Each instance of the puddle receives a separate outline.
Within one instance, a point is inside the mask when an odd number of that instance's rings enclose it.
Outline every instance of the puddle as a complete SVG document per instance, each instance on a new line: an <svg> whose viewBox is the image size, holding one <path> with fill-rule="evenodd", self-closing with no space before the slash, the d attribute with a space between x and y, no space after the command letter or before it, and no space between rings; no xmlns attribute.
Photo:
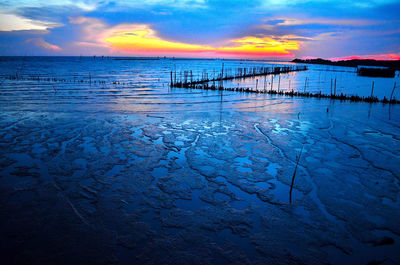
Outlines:
<svg viewBox="0 0 400 265"><path fill-rule="evenodd" d="M248 166L252 165L252 161L247 157L236 157L234 160L236 165L237 163L238 165L236 167L238 171L245 173L252 173L252 169L248 167Z"/></svg>
<svg viewBox="0 0 400 265"><path fill-rule="evenodd" d="M280 168L279 164L275 163L269 163L269 165L267 167L267 173L274 177L276 177L279 167Z"/></svg>
<svg viewBox="0 0 400 265"><path fill-rule="evenodd" d="M276 179L272 179L274 180L270 180L267 182L271 184L275 187L274 188L269 190L269 193L273 195L275 199L282 203L289 203L289 200L290 186L285 184L281 182ZM292 194L292 203L294 203L297 199L302 197L303 193L294 188L293 187Z"/></svg>
<svg viewBox="0 0 400 265"><path fill-rule="evenodd" d="M260 204L264 203L259 199L255 193L253 194L248 193L243 191L239 188L227 182L226 181L226 185L229 190L235 194L236 198L241 199L239 200L245 201L252 205L256 204Z"/></svg>
<svg viewBox="0 0 400 265"><path fill-rule="evenodd" d="M254 185L259 188L265 190L270 190L272 186L270 183L266 182L255 182Z"/></svg>
<svg viewBox="0 0 400 265"><path fill-rule="evenodd" d="M155 179L153 183L155 184L157 183L159 178L165 176L169 175L168 174L168 169L165 167L157 167L152 170L152 175L153 175Z"/></svg>

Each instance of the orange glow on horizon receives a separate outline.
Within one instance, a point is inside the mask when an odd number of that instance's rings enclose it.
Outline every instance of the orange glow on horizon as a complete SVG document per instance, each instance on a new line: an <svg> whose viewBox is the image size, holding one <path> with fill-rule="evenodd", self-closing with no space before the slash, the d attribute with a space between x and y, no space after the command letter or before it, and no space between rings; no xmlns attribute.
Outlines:
<svg viewBox="0 0 400 265"><path fill-rule="evenodd" d="M216 48L217 53L230 54L243 55L259 57L292 57L295 55L289 51L292 50L298 50L300 42L292 40L277 40L272 38L266 37L245 37L243 38L230 41L237 46L229 47L224 47Z"/></svg>
<svg viewBox="0 0 400 265"><path fill-rule="evenodd" d="M135 29L126 31L109 32L111 36L107 36L104 40L109 46L119 51L127 52L162 53L187 52L193 53L194 52L203 52L210 51L213 49L207 46L172 42L157 37L154 31L146 26L141 26L142 28Z"/></svg>
<svg viewBox="0 0 400 265"><path fill-rule="evenodd" d="M250 36L239 39L230 40L227 45L220 47L214 47L206 45L202 45L183 43L165 40L157 36L156 32L146 25L134 25L122 25L116 28L112 28L106 31L102 35L102 42L116 51L127 53L135 53L156 54L160 55L164 54L183 53L198 54L204 53L218 55L244 56L253 57L292 57L295 55L289 51L299 49L300 41L293 40L277 39L270 37L254 37Z"/></svg>

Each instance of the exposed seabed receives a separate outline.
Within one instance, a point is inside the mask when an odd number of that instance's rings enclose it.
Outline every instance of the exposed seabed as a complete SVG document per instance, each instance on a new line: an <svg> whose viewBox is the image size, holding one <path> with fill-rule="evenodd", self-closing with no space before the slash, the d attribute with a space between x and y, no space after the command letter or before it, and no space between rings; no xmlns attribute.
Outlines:
<svg viewBox="0 0 400 265"><path fill-rule="evenodd" d="M92 76L91 83L55 83L56 91L49 83L23 79L3 81L0 97L1 110L0 117L0 255L6 264L109 264L394 264L399 261L400 227L400 167L400 107L396 104L371 103L229 91L170 88L166 79L163 87L146 67L131 84L119 77L109 79L106 87ZM291 201L290 190L296 166Z"/></svg>

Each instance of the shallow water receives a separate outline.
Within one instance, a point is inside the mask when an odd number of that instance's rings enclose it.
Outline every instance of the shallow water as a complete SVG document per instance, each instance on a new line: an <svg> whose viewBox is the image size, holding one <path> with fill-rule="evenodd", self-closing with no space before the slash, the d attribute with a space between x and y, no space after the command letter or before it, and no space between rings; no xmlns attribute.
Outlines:
<svg viewBox="0 0 400 265"><path fill-rule="evenodd" d="M267 95L169 88L170 70L194 70L200 74L205 68L210 72L221 70L222 60L115 60L111 58L48 57L36 58L21 58L0 59L0 174L1 252L17 263L30 259L38 263L137 264L366 264L372 261L399 261L400 219L399 189L400 163L400 107L395 105L355 103L324 99L296 98ZM393 79L357 77L353 68L310 66L310 70L281 76L281 89L290 88L303 90L305 77L310 80L307 88L316 92L330 90L330 80L336 76L338 93L370 95L371 83L375 82L375 95L388 97L398 77ZM272 63L245 61L223 61L225 68L261 66ZM289 191L297 156L304 147L294 182L293 203L289 204ZM241 81L251 87L256 78ZM393 244L381 245L385 238L394 240ZM394 96L400 97L398 89Z"/></svg>

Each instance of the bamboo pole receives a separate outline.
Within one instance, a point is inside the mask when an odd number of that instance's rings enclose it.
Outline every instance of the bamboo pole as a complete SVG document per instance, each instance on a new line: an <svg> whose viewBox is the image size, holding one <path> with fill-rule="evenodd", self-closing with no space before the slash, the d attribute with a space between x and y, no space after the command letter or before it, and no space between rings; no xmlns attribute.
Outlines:
<svg viewBox="0 0 400 265"><path fill-rule="evenodd" d="M271 87L270 91L274 90L273 89L273 85L274 77L273 79L274 75L271 75Z"/></svg>
<svg viewBox="0 0 400 265"><path fill-rule="evenodd" d="M390 101L392 101L392 98L396 87L396 83L395 81L394 86L390 97Z"/></svg>
<svg viewBox="0 0 400 265"><path fill-rule="evenodd" d="M336 86L337 82L335 77L334 88L334 96L336 96Z"/></svg>
<svg viewBox="0 0 400 265"><path fill-rule="evenodd" d="M280 89L280 84L281 76L279 73L278 89L278 94Z"/></svg>
<svg viewBox="0 0 400 265"><path fill-rule="evenodd" d="M306 77L304 87L304 93L306 93L306 89L308 77Z"/></svg>
<svg viewBox="0 0 400 265"><path fill-rule="evenodd" d="M303 145L299 155L297 158L296 164L293 176L292 175L292 179L289 193L289 201L291 205L292 202L292 192L294 184L294 182L298 166L301 156L303 151L304 145Z"/></svg>
<svg viewBox="0 0 400 265"><path fill-rule="evenodd" d="M266 89L266 74L264 77L264 92Z"/></svg>
<svg viewBox="0 0 400 265"><path fill-rule="evenodd" d="M372 98L373 97L374 87L374 80L372 83L371 97Z"/></svg>

